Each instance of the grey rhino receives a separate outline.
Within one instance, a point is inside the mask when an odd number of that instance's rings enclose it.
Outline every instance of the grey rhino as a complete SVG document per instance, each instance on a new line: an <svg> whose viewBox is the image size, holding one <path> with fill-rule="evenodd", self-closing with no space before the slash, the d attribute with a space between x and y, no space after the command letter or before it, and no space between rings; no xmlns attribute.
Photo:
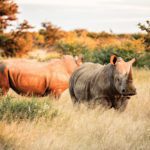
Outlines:
<svg viewBox="0 0 150 150"><path fill-rule="evenodd" d="M131 96L136 95L136 89L134 85L133 84L132 69L132 65L135 61L135 58L127 62L126 62L120 57L118 57L114 55L113 54L110 58L110 63L106 65L102 65L93 63L85 63L80 66L71 76L69 83L69 90L73 103L88 102L94 102L99 103L110 108L114 107L113 108L121 110L121 111L125 110L126 106L127 106L128 100Z"/></svg>

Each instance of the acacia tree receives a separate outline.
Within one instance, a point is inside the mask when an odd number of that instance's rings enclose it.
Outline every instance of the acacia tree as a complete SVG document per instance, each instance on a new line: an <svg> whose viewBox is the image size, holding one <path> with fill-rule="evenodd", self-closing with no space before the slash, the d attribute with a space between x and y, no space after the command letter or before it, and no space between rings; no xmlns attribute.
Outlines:
<svg viewBox="0 0 150 150"><path fill-rule="evenodd" d="M146 31L146 34L144 38L144 41L146 48L147 51L150 51L150 20L148 20L147 19L146 24L142 24L140 23L138 24L139 28L143 31Z"/></svg>
<svg viewBox="0 0 150 150"><path fill-rule="evenodd" d="M29 21L25 20L21 23L20 23L16 30L12 31L9 37L9 39L4 42L5 45L3 46L5 51L5 55L10 56L14 56L18 55L19 56L23 55L28 52L28 51L32 49L33 43L33 38L32 33L28 31L29 29L34 28L27 22Z"/></svg>
<svg viewBox="0 0 150 150"><path fill-rule="evenodd" d="M27 20L24 20L23 22L19 24L16 30L12 32L12 34L14 37L23 35L24 34L28 33L28 29L29 30L35 27L31 26Z"/></svg>
<svg viewBox="0 0 150 150"><path fill-rule="evenodd" d="M45 42L46 47L49 47L54 45L57 41L58 40L63 37L64 32L58 27L55 26L49 22L43 22L42 25L43 29L40 30L39 33L44 36Z"/></svg>
<svg viewBox="0 0 150 150"><path fill-rule="evenodd" d="M16 15L18 12L18 5L12 0L0 0L0 33L3 33L4 29L5 29L12 24L10 24L11 21L15 21L17 18L16 19Z"/></svg>

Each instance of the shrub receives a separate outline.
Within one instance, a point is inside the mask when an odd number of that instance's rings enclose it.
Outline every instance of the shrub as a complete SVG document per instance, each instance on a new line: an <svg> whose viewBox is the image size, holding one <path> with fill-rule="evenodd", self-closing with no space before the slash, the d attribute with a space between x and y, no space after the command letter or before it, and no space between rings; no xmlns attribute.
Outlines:
<svg viewBox="0 0 150 150"><path fill-rule="evenodd" d="M38 33L39 32L34 32L33 35L34 48L43 48L44 46L44 36Z"/></svg>
<svg viewBox="0 0 150 150"><path fill-rule="evenodd" d="M150 52L144 52L146 53L142 53L138 58L137 61L136 66L142 68L140 67L149 68L150 70Z"/></svg>
<svg viewBox="0 0 150 150"><path fill-rule="evenodd" d="M83 44L76 43L68 44L70 43L59 42L57 45L57 47L61 53L66 54L77 55L82 53L82 51L86 49L88 51L86 46L82 45Z"/></svg>
<svg viewBox="0 0 150 150"><path fill-rule="evenodd" d="M103 31L99 33L93 32L88 32L87 36L93 38L93 39L104 38L116 37L114 34L105 32L106 31Z"/></svg>
<svg viewBox="0 0 150 150"><path fill-rule="evenodd" d="M97 63L104 64L105 64L109 63L110 57L112 54L115 54L120 57L125 58L123 59L127 61L135 57L136 58L140 57L139 56L139 54L134 52L135 51L130 51L132 50L128 51L120 50L111 48L110 46L109 49L103 49L99 51L95 51L93 54L93 61Z"/></svg>
<svg viewBox="0 0 150 150"><path fill-rule="evenodd" d="M141 30L146 32L145 36L144 37L144 43L147 51L150 51L150 20L148 20L147 19L146 24L143 24L139 23L138 25Z"/></svg>
<svg viewBox="0 0 150 150"><path fill-rule="evenodd" d="M140 39L144 39L145 34L139 33L138 33L131 34L132 37L137 40Z"/></svg>
<svg viewBox="0 0 150 150"><path fill-rule="evenodd" d="M48 118L51 119L58 115L58 111L55 109L53 109L51 103L48 101L38 101L34 98L31 99L31 101L25 100L27 99L21 100L16 100L12 97L10 96L6 96L5 98L4 96L0 103L0 120L5 120L10 122L13 121L20 121L24 119L27 120L25 119L31 120L35 119L39 119L40 117L48 119Z"/></svg>
<svg viewBox="0 0 150 150"><path fill-rule="evenodd" d="M97 41L92 39L93 38L88 37L86 31L82 31L83 30L79 31L69 32L68 33L65 37L58 41L56 45L60 52L64 53L65 54L70 54L77 55L81 53L83 53L81 52L86 50L90 51L93 51L97 46Z"/></svg>
<svg viewBox="0 0 150 150"><path fill-rule="evenodd" d="M92 59L91 60L96 63L104 64L108 64L110 61L110 57L112 54L116 54L117 56L121 57L126 61L128 61L132 59L132 58L136 58L136 63L135 61L134 66L138 67L142 67L149 68L150 70L150 54L149 52L137 53L133 51L129 51L119 50L113 49L109 48L111 49L102 49L101 51L97 51L93 52L92 57Z"/></svg>
<svg viewBox="0 0 150 150"><path fill-rule="evenodd" d="M6 34L0 35L0 43L1 47L4 51L4 54L2 55L9 56L15 56L19 55L20 56L26 53L32 49L33 44L33 40L32 33L28 32L24 32L18 35L16 34L18 33L14 32L11 34Z"/></svg>
<svg viewBox="0 0 150 150"><path fill-rule="evenodd" d="M43 22L42 25L43 28L39 31L39 34L43 36L44 37L45 47L50 48L48 47L54 46L56 42L64 36L64 31L63 31L58 27L49 22Z"/></svg>

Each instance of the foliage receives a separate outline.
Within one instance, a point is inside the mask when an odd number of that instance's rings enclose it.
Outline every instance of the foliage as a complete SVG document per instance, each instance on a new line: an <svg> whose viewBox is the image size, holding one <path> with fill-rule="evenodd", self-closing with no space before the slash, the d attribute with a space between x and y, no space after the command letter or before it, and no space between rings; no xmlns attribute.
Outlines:
<svg viewBox="0 0 150 150"><path fill-rule="evenodd" d="M43 22L42 25L43 29L40 30L39 33L44 36L45 44L46 47L49 47L54 45L59 39L63 37L63 31L60 30L60 28L55 26L49 22Z"/></svg>
<svg viewBox="0 0 150 150"><path fill-rule="evenodd" d="M87 32L87 36L93 39L106 38L115 37L117 36L111 33L108 33L104 31L103 31L99 33L93 32Z"/></svg>
<svg viewBox="0 0 150 150"><path fill-rule="evenodd" d="M77 43L68 44L68 43L59 42L57 45L57 47L60 51L60 52L64 54L68 54L71 55L69 54L76 56L74 55L78 55L82 53L82 51L88 51L87 47L84 45Z"/></svg>
<svg viewBox="0 0 150 150"><path fill-rule="evenodd" d="M87 51L94 51L96 49L97 45L97 41L92 39L91 38L87 36L87 34L86 30L77 30L69 32L68 32L66 36L57 42L57 47L61 53L66 54L78 55L82 53L85 53Z"/></svg>
<svg viewBox="0 0 150 150"><path fill-rule="evenodd" d="M33 47L36 48L44 48L45 43L44 39L44 36L37 32L34 32L32 33L33 37L33 43L34 41L33 45L34 43Z"/></svg>
<svg viewBox="0 0 150 150"><path fill-rule="evenodd" d="M79 30L79 31L68 33L68 36L67 36L58 42L57 43L57 47L61 53L66 54L76 55L83 54L85 62L86 61L90 61L103 64L109 63L110 56L111 54L115 54L119 56L124 58L127 61L133 58L134 57L137 59L139 64L138 65L136 64L137 67L144 66L141 64L140 63L141 59L141 55L144 55L144 58L147 60L147 56L146 59L145 56L146 54L144 52L145 48L143 44L143 40L141 37L136 39L137 38L133 38L130 34L128 38L125 35L118 39L119 38L113 37L107 37L107 38L102 36L101 39L99 36L99 39L95 40L92 39L87 36L87 32L83 30ZM147 63L144 65L146 66L148 67ZM75 33L77 32L78 34Z"/></svg>
<svg viewBox="0 0 150 150"><path fill-rule="evenodd" d="M40 117L48 119L48 118L51 119L56 116L57 116L58 113L56 109L53 109L51 103L48 101L42 101L44 102L39 101L38 102L36 98L33 98L29 101L25 99L23 100L16 100L12 97L10 96L6 96L5 98L4 96L0 103L0 120L5 120L10 122L13 121L20 121L24 119L27 120L25 119L31 120L40 118Z"/></svg>
<svg viewBox="0 0 150 150"><path fill-rule="evenodd" d="M141 56L140 54L137 60L136 66L140 68L142 68L140 67L149 68L150 70L150 52L144 52L146 53L142 53Z"/></svg>
<svg viewBox="0 0 150 150"><path fill-rule="evenodd" d="M133 51L138 53L144 51L145 49L143 44L143 40L141 39L136 40L134 39L130 40L132 39L120 39L108 38L110 39L105 40L107 39L104 40L103 38L100 42L99 40L99 48L102 49L110 49L110 48L118 50L129 51Z"/></svg>
<svg viewBox="0 0 150 150"><path fill-rule="evenodd" d="M148 52L137 53L133 51L129 50L131 51L117 50L119 49L108 48L110 49L102 49L99 51L95 51L91 53L87 52L85 54L87 55L84 55L86 59L84 60L89 61L91 61L97 63L104 64L108 64L110 61L110 57L113 53L114 54L118 56L121 57L126 61L128 61L132 59L132 58L136 58L136 64L135 62L134 66L141 68L141 67L148 68L150 69L150 53ZM88 56L90 57L87 57Z"/></svg>
<svg viewBox="0 0 150 150"><path fill-rule="evenodd" d="M135 34L131 34L132 38L134 38L136 40L140 39L144 39L145 34L139 33L133 33Z"/></svg>
<svg viewBox="0 0 150 150"><path fill-rule="evenodd" d="M147 25L139 23L138 25L139 27L142 31L146 31L147 34L145 35L144 40L144 41L146 48L147 51L150 51L150 20L148 20L147 19L146 24Z"/></svg>
<svg viewBox="0 0 150 150"><path fill-rule="evenodd" d="M19 24L19 25L16 31L12 31L11 33L7 34L2 34L0 37L0 44L1 46L4 50L4 55L9 56L18 56L18 55L20 56L24 54L30 50L32 49L33 45L33 38L32 33L27 31L28 30L32 28L32 26L30 26L26 20L23 23Z"/></svg>
<svg viewBox="0 0 150 150"><path fill-rule="evenodd" d="M0 33L1 33L11 24L8 22L16 20L17 19L16 17L16 13L18 13L18 5L12 0L1 0L0 3Z"/></svg>
<svg viewBox="0 0 150 150"><path fill-rule="evenodd" d="M114 49L110 47L111 48L105 49L100 50L102 51L95 51L93 54L93 61L96 63L104 64L108 64L110 61L110 57L113 53L114 54L118 56L121 57L125 60L127 61L132 59L133 58L138 58L139 56L139 54L135 53L136 52L129 50L131 51L126 51L122 50Z"/></svg>
<svg viewBox="0 0 150 150"><path fill-rule="evenodd" d="M34 27L32 26L31 26L27 20L24 20L22 23L21 22L17 28L18 30L18 34L25 31L28 31L28 29L32 29Z"/></svg>

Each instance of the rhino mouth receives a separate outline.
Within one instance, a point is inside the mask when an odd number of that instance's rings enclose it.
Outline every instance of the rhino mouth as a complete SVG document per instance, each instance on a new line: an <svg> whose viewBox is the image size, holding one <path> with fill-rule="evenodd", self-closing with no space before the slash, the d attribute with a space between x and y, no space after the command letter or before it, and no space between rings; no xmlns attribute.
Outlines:
<svg viewBox="0 0 150 150"><path fill-rule="evenodd" d="M124 93L123 96L132 96L138 94L135 92L131 92L133 93Z"/></svg>

